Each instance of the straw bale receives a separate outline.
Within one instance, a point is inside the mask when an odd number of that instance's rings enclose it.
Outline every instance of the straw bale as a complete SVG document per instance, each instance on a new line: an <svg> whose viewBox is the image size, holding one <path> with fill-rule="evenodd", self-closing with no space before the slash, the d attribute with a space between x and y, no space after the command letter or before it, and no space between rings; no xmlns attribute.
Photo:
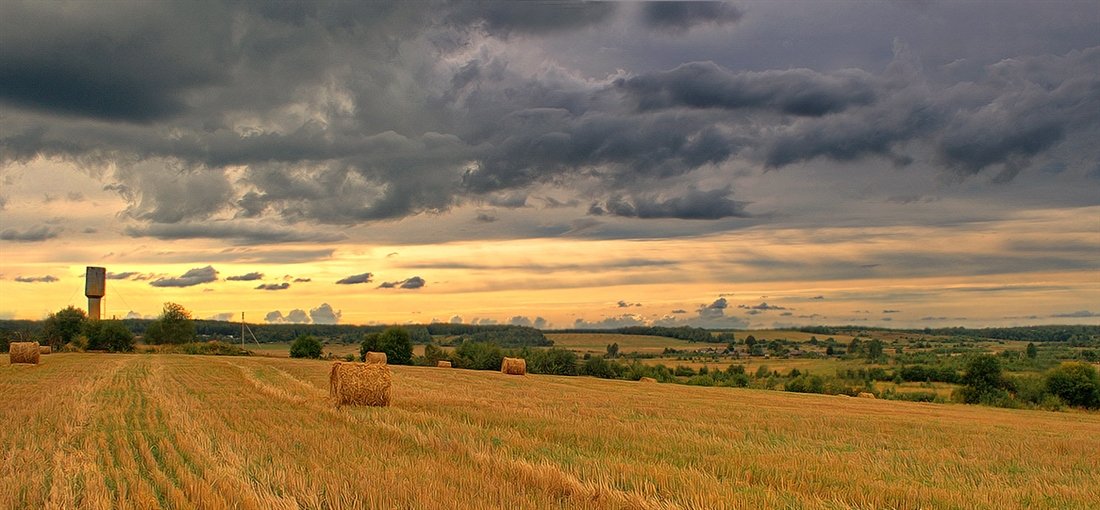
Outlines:
<svg viewBox="0 0 1100 510"><path fill-rule="evenodd" d="M865 392L861 392L856 396L859 398L864 398L875 399L876 397L873 393Z"/></svg>
<svg viewBox="0 0 1100 510"><path fill-rule="evenodd" d="M387 356L385 352L377 352L369 351L366 355L366 363L371 364L387 364Z"/></svg>
<svg viewBox="0 0 1100 510"><path fill-rule="evenodd" d="M502 365L501 372L505 374L514 375L526 375L526 363L525 359L519 358L514 358L504 357Z"/></svg>
<svg viewBox="0 0 1100 510"><path fill-rule="evenodd" d="M52 352L52 347L48 345L44 345L39 347L40 354L51 354Z"/></svg>
<svg viewBox="0 0 1100 510"><path fill-rule="evenodd" d="M357 363L335 362L330 371L330 396L337 408L344 405L388 406L391 398L392 375L388 366L380 363Z"/></svg>
<svg viewBox="0 0 1100 510"><path fill-rule="evenodd" d="M452 363L449 361L444 361L440 360L442 361L437 361L437 367L444 368L452 368Z"/></svg>
<svg viewBox="0 0 1100 510"><path fill-rule="evenodd" d="M658 381L654 378L648 377L641 377L638 382L649 383L655 383Z"/></svg>
<svg viewBox="0 0 1100 510"><path fill-rule="evenodd" d="M39 344L36 342L13 342L9 344L9 359L12 364L20 363L33 364L39 364L40 356Z"/></svg>

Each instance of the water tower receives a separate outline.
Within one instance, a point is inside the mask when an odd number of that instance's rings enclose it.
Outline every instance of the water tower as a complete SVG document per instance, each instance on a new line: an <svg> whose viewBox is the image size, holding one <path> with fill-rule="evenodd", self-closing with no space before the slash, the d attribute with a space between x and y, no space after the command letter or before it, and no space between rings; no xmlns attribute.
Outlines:
<svg viewBox="0 0 1100 510"><path fill-rule="evenodd" d="M105 294L106 271L104 267L98 267L88 266L86 269L86 287L85 294L88 299L88 315L90 320L99 320L101 317L101 301Z"/></svg>

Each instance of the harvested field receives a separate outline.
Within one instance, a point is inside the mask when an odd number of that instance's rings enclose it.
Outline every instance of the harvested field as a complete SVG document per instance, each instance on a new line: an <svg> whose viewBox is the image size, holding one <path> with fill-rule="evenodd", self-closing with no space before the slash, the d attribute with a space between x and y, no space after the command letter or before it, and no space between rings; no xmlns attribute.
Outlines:
<svg viewBox="0 0 1100 510"><path fill-rule="evenodd" d="M394 366L391 406L333 408L327 401L331 362L272 358L56 353L40 366L0 364L0 393L50 397L9 399L0 408L0 421L21 425L0 430L0 478L0 508L442 508L722 509L729 508L1089 508L1100 496L1100 414L1008 410L973 406L924 404L740 389L641 384L590 378L529 375L522 380L496 372Z"/></svg>

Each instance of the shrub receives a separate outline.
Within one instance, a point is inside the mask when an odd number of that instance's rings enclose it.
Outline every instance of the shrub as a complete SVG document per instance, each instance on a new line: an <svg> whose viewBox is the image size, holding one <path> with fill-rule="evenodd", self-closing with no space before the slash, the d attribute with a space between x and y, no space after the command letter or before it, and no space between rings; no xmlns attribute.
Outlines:
<svg viewBox="0 0 1100 510"><path fill-rule="evenodd" d="M86 348L92 350L105 350L111 352L132 352L134 348L134 336L120 321L104 320L102 321L90 321L86 323L84 329L87 340Z"/></svg>
<svg viewBox="0 0 1100 510"><path fill-rule="evenodd" d="M367 334L361 343L360 354L360 359L364 360L367 352L383 352L387 354L387 364L406 365L412 364L412 345L411 336L406 329L399 327L391 327L380 333L373 333Z"/></svg>
<svg viewBox="0 0 1100 510"><path fill-rule="evenodd" d="M453 354L452 360L457 368L462 368L484 370L499 370L501 366L504 356L502 349L498 345L484 342L465 341L456 348Z"/></svg>
<svg viewBox="0 0 1100 510"><path fill-rule="evenodd" d="M191 314L183 306L169 302L164 304L161 316L155 321L149 325L145 332L144 337L146 343L155 344L180 344L192 341L195 336L195 326L191 318Z"/></svg>
<svg viewBox="0 0 1100 510"><path fill-rule="evenodd" d="M1095 368L1090 365L1082 363L1066 363L1052 370L1047 377L1047 387L1050 393L1058 397L1068 405L1089 408L1095 408L1100 407L1100 376Z"/></svg>
<svg viewBox="0 0 1100 510"><path fill-rule="evenodd" d="M523 356L527 361L527 367L529 372L537 374L568 375L577 375L577 357L575 353L566 349L550 348L552 349L538 349L525 352Z"/></svg>
<svg viewBox="0 0 1100 510"><path fill-rule="evenodd" d="M82 333L87 319L85 312L81 309L70 306L55 313L50 314L43 326L43 334L49 345L56 349L68 343L72 342L74 338Z"/></svg>
<svg viewBox="0 0 1100 510"><path fill-rule="evenodd" d="M296 338L291 345L290 350L290 357L295 358L307 358L316 359L320 358L322 350L322 345L319 340L310 335L303 335Z"/></svg>
<svg viewBox="0 0 1100 510"><path fill-rule="evenodd" d="M958 396L964 403L982 403L995 405L999 402L1004 402L1008 395L1005 390L1007 386L1002 374L1002 370L998 358L985 354L972 357L968 364L961 381L964 386L958 390Z"/></svg>

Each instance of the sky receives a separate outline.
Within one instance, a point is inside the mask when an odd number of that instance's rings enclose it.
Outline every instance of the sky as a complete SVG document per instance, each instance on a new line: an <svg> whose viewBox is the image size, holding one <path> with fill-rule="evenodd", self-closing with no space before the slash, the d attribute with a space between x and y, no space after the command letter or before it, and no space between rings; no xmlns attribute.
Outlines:
<svg viewBox="0 0 1100 510"><path fill-rule="evenodd" d="M1095 1L699 2L347 2L171 1L47 2L10 0L0 3L0 318L39 319L68 305L87 307L82 291L85 266L107 267L106 317L155 317L165 302L180 303L197 317L254 322L359 324L451 322L587 328L656 325L749 329L828 324L898 327L993 326L1100 322L1100 3Z"/></svg>

